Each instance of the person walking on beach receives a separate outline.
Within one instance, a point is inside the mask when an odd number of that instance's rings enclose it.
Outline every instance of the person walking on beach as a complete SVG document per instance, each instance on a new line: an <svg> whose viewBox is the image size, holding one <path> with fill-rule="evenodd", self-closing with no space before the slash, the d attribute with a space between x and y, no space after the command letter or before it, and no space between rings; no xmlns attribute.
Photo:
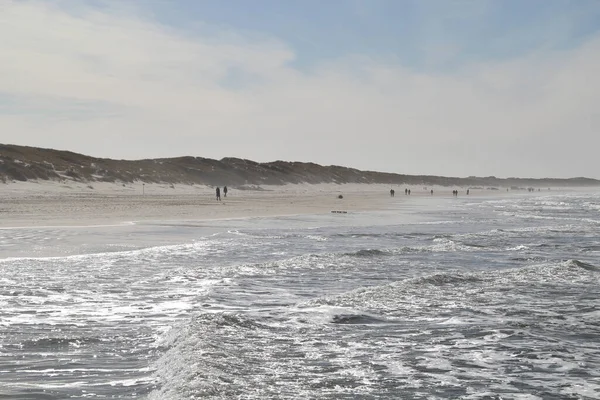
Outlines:
<svg viewBox="0 0 600 400"><path fill-rule="evenodd" d="M218 186L216 189L216 199L217 201L221 201L220 190L220 189Z"/></svg>
<svg viewBox="0 0 600 400"><path fill-rule="evenodd" d="M224 196L225 197L227 197L227 193L228 191L227 186L224 186L223 190Z"/></svg>
<svg viewBox="0 0 600 400"><path fill-rule="evenodd" d="M433 192L434 192L432 188L431 191L430 191L432 196L433 196Z"/></svg>

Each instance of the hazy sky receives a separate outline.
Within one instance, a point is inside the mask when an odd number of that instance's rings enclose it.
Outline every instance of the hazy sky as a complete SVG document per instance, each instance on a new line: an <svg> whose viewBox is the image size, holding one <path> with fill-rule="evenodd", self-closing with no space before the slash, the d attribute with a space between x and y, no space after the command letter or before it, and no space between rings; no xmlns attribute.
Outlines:
<svg viewBox="0 0 600 400"><path fill-rule="evenodd" d="M600 177L600 1L596 0L380 0L177 0L101 1L67 0L46 1L0 0L0 142L70 150L95 156L132 159L189 155L216 158L235 156L261 161L296 160L402 173L459 176Z"/></svg>

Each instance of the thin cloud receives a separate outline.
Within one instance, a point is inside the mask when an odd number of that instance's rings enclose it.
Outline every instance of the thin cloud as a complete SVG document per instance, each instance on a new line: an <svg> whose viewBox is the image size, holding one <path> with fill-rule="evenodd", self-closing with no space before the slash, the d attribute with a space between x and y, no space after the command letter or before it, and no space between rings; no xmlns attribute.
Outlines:
<svg viewBox="0 0 600 400"><path fill-rule="evenodd" d="M359 56L330 60L305 72L291 67L295 51L276 38L245 39L231 31L195 37L161 25L128 8L66 10L60 3L24 2L4 2L0 10L0 90L6 106L0 109L0 127L4 142L66 149L104 157L129 158L188 155L211 157L238 156L264 161L278 159L314 161L396 172L455 175L554 176L597 175L600 165L594 149L600 147L598 114L594 106L600 99L600 81L595 72L600 69L600 39L595 36L575 49L535 52L519 58L491 63L469 63L449 73L423 73L404 67L400 60Z"/></svg>

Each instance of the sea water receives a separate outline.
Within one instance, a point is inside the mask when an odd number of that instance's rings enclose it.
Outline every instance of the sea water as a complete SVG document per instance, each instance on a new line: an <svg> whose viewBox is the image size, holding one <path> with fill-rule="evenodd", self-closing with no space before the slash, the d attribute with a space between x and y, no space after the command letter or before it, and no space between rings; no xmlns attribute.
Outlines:
<svg viewBox="0 0 600 400"><path fill-rule="evenodd" d="M600 399L600 195L596 193L540 193L508 196L392 197L387 211L208 221L182 221L134 223L111 226L9 228L0 230L0 399L120 398L179 399L205 398L282 399L515 399Z"/></svg>

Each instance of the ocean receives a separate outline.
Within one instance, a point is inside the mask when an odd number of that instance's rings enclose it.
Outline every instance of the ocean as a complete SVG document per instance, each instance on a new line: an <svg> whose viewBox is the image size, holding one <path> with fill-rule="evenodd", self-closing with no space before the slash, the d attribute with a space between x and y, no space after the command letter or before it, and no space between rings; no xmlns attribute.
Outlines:
<svg viewBox="0 0 600 400"><path fill-rule="evenodd" d="M386 211L206 221L161 221L103 226L5 228L0 230L0 399L198 399L600 399L600 192L544 192L509 195L461 196L395 196Z"/></svg>

